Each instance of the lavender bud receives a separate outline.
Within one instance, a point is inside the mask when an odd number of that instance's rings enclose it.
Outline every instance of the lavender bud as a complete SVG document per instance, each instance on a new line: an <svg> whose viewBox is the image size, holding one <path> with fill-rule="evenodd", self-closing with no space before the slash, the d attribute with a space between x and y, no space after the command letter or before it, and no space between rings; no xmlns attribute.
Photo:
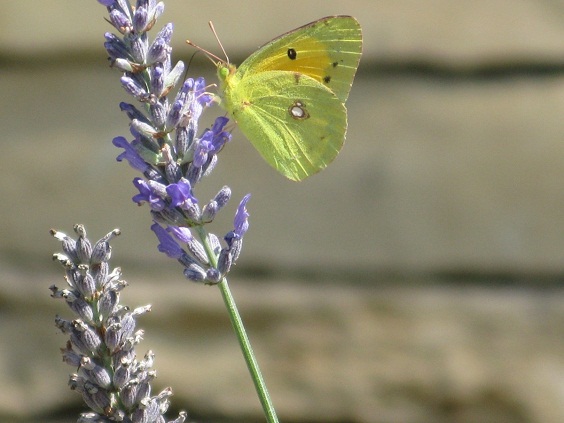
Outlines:
<svg viewBox="0 0 564 423"><path fill-rule="evenodd" d="M119 292L125 288L128 284L125 280L120 280L117 278L121 277L121 270L120 268L116 268L112 273L108 275L108 279L106 284L106 288L109 290L113 290L114 291Z"/></svg>
<svg viewBox="0 0 564 423"><path fill-rule="evenodd" d="M137 120L133 120L132 122L131 120L131 128L144 136L148 138L157 138L158 134L158 131L152 126L143 122Z"/></svg>
<svg viewBox="0 0 564 423"><path fill-rule="evenodd" d="M147 63L151 64L157 62L163 62L166 60L166 56L170 54L171 50L170 43L172 37L173 27L172 23L167 23L161 30L157 35L148 50L147 59Z"/></svg>
<svg viewBox="0 0 564 423"><path fill-rule="evenodd" d="M206 272L206 281L210 284L216 284L220 282L222 278L221 274L217 269L213 268L208 268Z"/></svg>
<svg viewBox="0 0 564 423"><path fill-rule="evenodd" d="M177 210L167 208L157 212L155 211L151 211L151 215L154 220L159 223L166 225L178 225L183 224L185 220L181 213Z"/></svg>
<svg viewBox="0 0 564 423"><path fill-rule="evenodd" d="M115 60L120 59L125 61L128 56L128 51L127 47L123 41L110 32L105 34L106 41L104 44L104 46L111 59L115 61Z"/></svg>
<svg viewBox="0 0 564 423"><path fill-rule="evenodd" d="M75 225L74 230L79 236L76 242L76 253L78 260L82 263L90 263L90 257L92 254L92 245L86 237L86 231L82 225Z"/></svg>
<svg viewBox="0 0 564 423"><path fill-rule="evenodd" d="M91 263L98 264L109 261L111 257L111 248L109 242L113 237L117 236L121 233L119 229L114 229L114 230L101 239L96 243L92 252Z"/></svg>
<svg viewBox="0 0 564 423"><path fill-rule="evenodd" d="M138 4L135 10L133 21L133 27L136 32L139 33L145 32L145 28L148 22L148 16L147 9L143 6Z"/></svg>
<svg viewBox="0 0 564 423"><path fill-rule="evenodd" d="M174 67L166 74L163 85L164 85L163 90L160 95L167 95L172 88L177 85L180 79L183 75L185 70L185 66L182 61L178 61Z"/></svg>
<svg viewBox="0 0 564 423"><path fill-rule="evenodd" d="M127 16L121 11L117 9L112 9L109 14L109 18L113 25L120 33L125 34L130 32L133 30L133 26L128 16Z"/></svg>
<svg viewBox="0 0 564 423"><path fill-rule="evenodd" d="M128 76L123 76L120 80L122 85L128 94L129 94L141 102L148 102L149 97L149 93L134 79Z"/></svg>
<svg viewBox="0 0 564 423"><path fill-rule="evenodd" d="M234 239L230 247L230 253L232 257L232 261L235 262L238 258L242 249L243 240L241 239Z"/></svg>
<svg viewBox="0 0 564 423"><path fill-rule="evenodd" d="M80 365L80 361L83 356L78 354L71 349L70 342L66 349L61 349L61 350L63 357L63 362L77 369Z"/></svg>
<svg viewBox="0 0 564 423"><path fill-rule="evenodd" d="M165 108L160 102L156 102L150 106L150 111L155 127L162 128L164 127L166 120L167 113L166 112Z"/></svg>
<svg viewBox="0 0 564 423"><path fill-rule="evenodd" d="M195 185L196 183L200 181L203 176L203 169L200 167L195 166L191 163L188 168L187 172L186 173L186 178L190 183L191 185Z"/></svg>
<svg viewBox="0 0 564 423"><path fill-rule="evenodd" d="M217 202L214 200L210 200L210 202L204 206L202 210L201 221L204 223L211 223L217 214L217 213L219 209Z"/></svg>
<svg viewBox="0 0 564 423"><path fill-rule="evenodd" d="M93 410L101 414L105 413L104 412L104 409L98 405L98 401L97 401L91 396L96 393L95 391L92 393L88 392L83 386L82 391L77 387L71 385L71 389L74 389L80 392L81 392L83 400L87 405L89 407Z"/></svg>
<svg viewBox="0 0 564 423"><path fill-rule="evenodd" d="M183 274L184 272L185 277L191 280L196 282L200 282L204 281L206 277L206 273L203 268L202 268L196 264L192 264L185 268Z"/></svg>
<svg viewBox="0 0 564 423"><path fill-rule="evenodd" d="M131 314L128 314L124 315L121 321L121 335L122 339L131 337L133 335L135 328L135 320Z"/></svg>
<svg viewBox="0 0 564 423"><path fill-rule="evenodd" d="M149 48L147 56L147 64L153 64L159 62L164 62L171 51L170 45L163 39L156 38Z"/></svg>
<svg viewBox="0 0 564 423"><path fill-rule="evenodd" d="M57 254L53 254L53 260L58 261L61 265L67 269L68 269L72 268L73 264L69 258L65 255L64 254L56 253Z"/></svg>
<svg viewBox="0 0 564 423"><path fill-rule="evenodd" d="M111 380L108 372L102 367L98 365L89 357L82 357L81 362L81 368L83 368L89 376L90 381L95 384L105 389L109 389L111 386Z"/></svg>
<svg viewBox="0 0 564 423"><path fill-rule="evenodd" d="M113 379L113 383L115 387L119 389L122 388L129 379L131 374L129 367L130 366L119 366L114 373Z"/></svg>
<svg viewBox="0 0 564 423"><path fill-rule="evenodd" d="M73 261L77 261L78 257L76 251L76 241L65 234L61 232L51 229L52 236L62 242L62 248L67 257L59 254L53 255L57 257L56 259L62 262L64 257L68 262L69 259Z"/></svg>
<svg viewBox="0 0 564 423"><path fill-rule="evenodd" d="M140 382L138 386L137 395L137 402L140 403L146 398L148 398L151 394L151 389L150 382L156 377L155 372L146 372L145 377L141 378Z"/></svg>
<svg viewBox="0 0 564 423"><path fill-rule="evenodd" d="M78 298L73 301L68 303L74 313L78 315L83 321L90 323L93 321L94 315L92 308L89 303L88 303L82 298Z"/></svg>
<svg viewBox="0 0 564 423"><path fill-rule="evenodd" d="M86 298L92 298L92 297L96 291L96 286L95 281L90 272L86 272L86 273L75 281L75 286L81 294L83 296Z"/></svg>
<svg viewBox="0 0 564 423"><path fill-rule="evenodd" d="M91 352L88 347L79 336L75 333L71 333L70 336L70 341L73 346L74 349L85 355L91 354Z"/></svg>
<svg viewBox="0 0 564 423"><path fill-rule="evenodd" d="M202 222L211 222L215 217L220 210L226 205L229 200L231 195L231 191L228 186L224 186L216 195L204 208L202 214Z"/></svg>
<svg viewBox="0 0 564 423"><path fill-rule="evenodd" d="M120 395L125 407L129 409L133 408L136 403L138 388L138 381L134 379L128 382L121 390Z"/></svg>
<svg viewBox="0 0 564 423"><path fill-rule="evenodd" d="M163 93L164 85L164 71L162 63L156 63L151 69L151 82L150 80L151 88L151 92L155 94L159 99Z"/></svg>
<svg viewBox="0 0 564 423"><path fill-rule="evenodd" d="M162 198L167 198L168 196L167 192L166 187L164 184L157 182L153 180L148 180L147 183L148 185L152 190L154 194Z"/></svg>
<svg viewBox="0 0 564 423"><path fill-rule="evenodd" d="M91 273L95 281L96 289L100 290L103 286L103 285L109 277L108 273L109 269L109 266L107 262L103 262L96 265L92 265L90 269L90 273Z"/></svg>
<svg viewBox="0 0 564 423"><path fill-rule="evenodd" d="M182 175L180 167L176 161L172 156L171 148L166 144L162 149L163 156L165 160L165 171L168 181L175 183L181 179Z"/></svg>
<svg viewBox="0 0 564 423"><path fill-rule="evenodd" d="M189 251L200 263L205 264L209 264L209 260L207 256L206 252L202 244L194 238L191 238L186 244Z"/></svg>
<svg viewBox="0 0 564 423"><path fill-rule="evenodd" d="M80 351L86 355L89 355L93 353L98 353L99 348L103 344L98 334L90 327L83 322L79 320L74 320L74 329L75 329L71 335L71 342L77 346L80 350ZM73 342L73 335L75 336L74 340L77 342Z"/></svg>
<svg viewBox="0 0 564 423"><path fill-rule="evenodd" d="M129 40L130 46L130 53L133 58L137 63L142 64L146 63L146 59L148 44L146 35L141 36L135 35L131 36L129 33L124 39Z"/></svg>
<svg viewBox="0 0 564 423"><path fill-rule="evenodd" d="M88 401L96 407L90 407L99 412L101 411L104 412L111 404L111 399L109 393L105 390L101 388L90 382L85 382L84 386L86 391L82 394L84 399L88 398Z"/></svg>
<svg viewBox="0 0 564 423"><path fill-rule="evenodd" d="M219 272L224 275L228 273L230 271L232 264L232 257L228 249L222 249L219 256L218 260L218 264L217 264Z"/></svg>
<svg viewBox="0 0 564 423"><path fill-rule="evenodd" d="M200 208L199 208L198 204L194 203L190 203L186 208L183 208L187 217L188 217L190 221L195 222L200 222L201 216Z"/></svg>
<svg viewBox="0 0 564 423"><path fill-rule="evenodd" d="M150 12L149 26L146 29L147 31L151 29L155 21L160 17L164 10L164 3L160 0L153 8Z"/></svg>
<svg viewBox="0 0 564 423"><path fill-rule="evenodd" d="M166 127L171 129L178 125L179 120L180 122L181 112L183 107L183 103L178 100L173 103L173 104L170 109L169 113L166 120Z"/></svg>
<svg viewBox="0 0 564 423"><path fill-rule="evenodd" d="M176 151L183 163L189 160L187 153L190 148L192 144L193 138L193 134L187 128L183 127L177 127L175 141Z"/></svg>
<svg viewBox="0 0 564 423"><path fill-rule="evenodd" d="M104 342L110 351L112 352L118 349L121 340L121 336L120 327L118 323L112 323L107 326L104 336Z"/></svg>
<svg viewBox="0 0 564 423"><path fill-rule="evenodd" d="M116 306L119 301L119 294L112 290L108 290L103 293L99 300L98 305L99 313L103 319L111 314L116 308Z"/></svg>
<svg viewBox="0 0 564 423"><path fill-rule="evenodd" d="M229 187L228 186L224 186L216 195L214 199L217 203L220 209L226 205L231 197L231 191Z"/></svg>

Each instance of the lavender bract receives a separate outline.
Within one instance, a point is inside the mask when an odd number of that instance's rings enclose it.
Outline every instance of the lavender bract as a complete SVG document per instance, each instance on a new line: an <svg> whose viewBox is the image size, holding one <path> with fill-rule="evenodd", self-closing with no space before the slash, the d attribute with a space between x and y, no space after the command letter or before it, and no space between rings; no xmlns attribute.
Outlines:
<svg viewBox="0 0 564 423"><path fill-rule="evenodd" d="M213 285L221 281L238 257L241 249L243 236L248 226L248 214L237 213L233 230L224 236L225 245L222 249L216 238L202 229L205 224L211 223L217 214L227 203L231 195L230 187L223 187L213 199L201 207L194 193L195 185L211 172L217 162L217 155L232 136L225 128L229 120L223 116L217 118L211 128L206 129L198 136L198 121L203 111L213 103L213 95L206 91L206 84L203 78L181 80L185 67L181 61L172 66L171 52L172 24L165 25L150 43L147 34L165 8L163 3L152 0L138 0L134 8L125 0L98 0L108 8L110 22L120 35L107 32L105 46L113 66L124 72L120 82L127 93L137 100L138 106L124 102L119 106L131 120L130 130L134 138L130 143L123 137L114 137L113 144L125 151L117 157L118 161L127 160L132 167L142 173L144 178L135 178L133 182L139 193L131 198L138 204L148 203L154 222L152 228L159 240L159 250L176 259L185 267L184 274L188 279ZM195 230L198 240L191 236L178 236L180 228L185 231ZM245 207L249 196L245 196L238 208ZM176 95L170 93L179 85Z"/></svg>

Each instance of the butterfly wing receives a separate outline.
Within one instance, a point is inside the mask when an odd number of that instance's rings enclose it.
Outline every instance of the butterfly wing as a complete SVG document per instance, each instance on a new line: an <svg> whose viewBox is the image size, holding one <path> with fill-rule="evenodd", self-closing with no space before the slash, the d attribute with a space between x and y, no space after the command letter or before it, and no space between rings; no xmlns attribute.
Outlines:
<svg viewBox="0 0 564 423"><path fill-rule="evenodd" d="M345 107L339 98L323 84L312 78L302 74L284 71L270 71L253 74L239 81L236 90L232 92L230 98L231 112L240 129L267 162L279 172L288 178L297 181L302 180L326 167L338 154L343 144L347 125Z"/></svg>
<svg viewBox="0 0 564 423"><path fill-rule="evenodd" d="M348 96L360 59L362 47L362 37L360 25L352 16L333 16L323 18L300 27L278 37L263 46L245 60L237 70L235 77L239 79L243 79L251 74L276 70L283 70L301 73L307 75L321 83L333 92L344 103Z"/></svg>

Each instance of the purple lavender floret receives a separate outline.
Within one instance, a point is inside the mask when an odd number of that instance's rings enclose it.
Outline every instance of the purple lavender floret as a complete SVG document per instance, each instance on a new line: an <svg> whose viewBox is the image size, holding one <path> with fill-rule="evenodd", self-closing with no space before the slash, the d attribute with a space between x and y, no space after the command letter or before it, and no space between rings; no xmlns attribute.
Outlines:
<svg viewBox="0 0 564 423"><path fill-rule="evenodd" d="M164 415L169 407L172 392L169 387L156 395L151 396L151 381L156 376L153 369L154 355L150 350L142 358L138 358L135 348L142 340L143 330L136 330L136 319L150 311L150 305L132 309L118 303L120 294L127 284L121 278L121 270L117 268L110 271L109 262L111 255L110 240L121 233L115 229L92 246L82 225L75 225L74 230L78 236L76 240L59 231L51 230L52 235L62 243L63 252L53 256L65 269L67 286L61 289L54 285L50 287L52 298L64 300L75 315L73 321L56 316L55 324L69 339L65 347L61 349L63 361L76 369L69 379L69 386L80 394L91 411L81 414L77 422L88 423L115 422L138 423L145 422L166 423ZM182 411L177 418L167 423L181 423L185 421L187 413Z"/></svg>
<svg viewBox="0 0 564 423"><path fill-rule="evenodd" d="M132 181L139 192L131 198L136 204L149 204L153 221L152 229L159 241L158 250L177 260L184 266L184 274L188 279L209 284L219 283L237 259L242 246L243 236L249 226L245 206L249 196L244 198L237 212L233 231L223 237L223 248L218 237L204 230L203 226L212 222L218 213L227 203L231 196L230 187L223 187L215 197L201 207L195 192L196 185L215 168L220 151L231 138L231 133L226 129L229 119L224 116L219 116L211 127L199 132L198 122L203 112L214 103L214 95L208 92L204 78L184 78L185 64L180 61L173 65L171 42L174 25L166 24L150 42L148 34L165 8L163 3L155 0L137 0L134 7L126 0L99 0L109 11L108 21L117 30L117 34L105 33L105 45L112 66L123 73L120 80L125 92L135 100L134 104L121 103L120 108L130 119L131 142L123 137L114 137L113 144L124 151L116 157L118 161L126 160L134 169L142 173L143 178L137 177Z"/></svg>

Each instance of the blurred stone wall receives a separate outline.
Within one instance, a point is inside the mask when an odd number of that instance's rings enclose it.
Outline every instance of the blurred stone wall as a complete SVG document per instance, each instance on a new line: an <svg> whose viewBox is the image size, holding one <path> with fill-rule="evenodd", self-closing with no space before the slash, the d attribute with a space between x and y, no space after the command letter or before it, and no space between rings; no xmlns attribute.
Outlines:
<svg viewBox="0 0 564 423"><path fill-rule="evenodd" d="M465 422L558 423L564 420L564 297L560 283L564 261L564 149L564 1L507 0L456 2L443 0L333 1L285 2L168 0L160 25L174 21L174 56L188 62L193 51L182 42L187 38L215 52L219 50L206 22L212 19L232 62L240 62L260 45L282 32L329 14L356 15L364 29L364 56L348 102L349 128L345 148L330 168L300 184L288 182L270 169L236 130L234 140L224 149L214 175L201 187L200 198L207 199L227 183L237 199L251 191L251 226L234 278L234 289L283 422ZM73 370L61 365L57 348L65 343L50 321L56 313L69 317L63 306L48 299L48 285L64 283L49 257L59 247L47 234L51 226L70 233L74 222L85 223L93 239L119 226L124 235L114 242L114 264L122 267L131 287L123 293L129 306L152 303L154 312L144 318L147 334L142 348L156 350L160 387L174 387L173 406L191 409L197 421L260 421L258 405L217 291L182 282L178 268L157 253L147 210L132 204L134 171L114 161L118 151L109 143L115 135L128 135L127 118L119 113L118 102L128 101L116 71L108 68L102 48L105 10L94 0L75 2L23 0L3 3L0 18L0 120L1 134L0 307L2 339L7 340L0 350L0 378L11 387L0 394L0 421L45 420L51 415L62 416L78 400L66 387L65 375ZM202 56L195 56L188 73L214 81L212 65ZM234 207L215 223L219 234L229 231ZM63 421L76 421L75 408ZM207 111L209 122L221 111Z"/></svg>

